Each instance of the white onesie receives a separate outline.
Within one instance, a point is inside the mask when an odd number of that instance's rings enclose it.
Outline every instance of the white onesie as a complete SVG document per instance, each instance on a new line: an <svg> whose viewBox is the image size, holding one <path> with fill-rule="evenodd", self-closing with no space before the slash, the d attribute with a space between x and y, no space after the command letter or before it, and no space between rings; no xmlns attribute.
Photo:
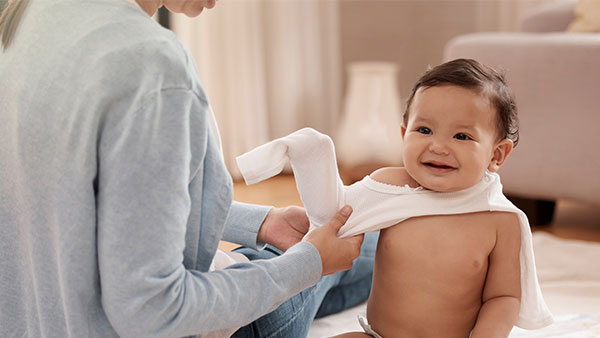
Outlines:
<svg viewBox="0 0 600 338"><path fill-rule="evenodd" d="M238 157L237 162L247 184L254 184L280 173L289 159L294 173L298 190L312 227L317 227L328 223L342 206L348 204L352 206L353 212L338 234L342 238L366 232L373 232L396 224L412 217L431 215L459 214L486 211L503 211L517 213L521 228L520 266L521 270L521 305L517 326L526 329L536 329L552 324L552 316L543 299L536 274L530 227L526 215L509 201L503 194L499 174L486 172L482 180L472 187L456 192L437 192L421 188L402 187L378 182L367 176L362 180L350 186L344 186L338 173L333 142L329 137L310 128L304 128L285 137L272 141Z"/></svg>

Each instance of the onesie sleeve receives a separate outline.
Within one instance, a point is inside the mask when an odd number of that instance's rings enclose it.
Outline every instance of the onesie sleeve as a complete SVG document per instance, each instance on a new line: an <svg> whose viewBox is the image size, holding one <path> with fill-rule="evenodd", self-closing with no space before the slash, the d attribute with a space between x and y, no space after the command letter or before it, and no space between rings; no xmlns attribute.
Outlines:
<svg viewBox="0 0 600 338"><path fill-rule="evenodd" d="M295 178L298 191L305 208L312 227L322 226L330 221L345 203L345 189L338 172L333 142L330 137L311 128L304 128L293 133L260 146L238 157L237 162L241 172L247 184L254 184L278 174L282 171L286 163L290 162Z"/></svg>
<svg viewBox="0 0 600 338"><path fill-rule="evenodd" d="M134 110L121 112L118 124L105 128L98 147L97 210L97 246L102 303L107 319L121 337L182 337L226 328L242 326L274 309L286 299L317 282L321 274L321 262L317 249L308 242L298 243L281 256L270 260L236 264L224 270L209 272L187 269L183 265L186 231L192 209L192 197L189 190L190 182L199 169L210 164L204 161L207 143L206 103L190 89L171 88L147 93ZM235 204L228 222L237 225L228 226L229 237L237 229L246 227L248 234L240 236L240 241L250 241L259 222L268 210ZM218 240L222 227L202 218L201 225ZM252 222L233 222L248 211ZM218 192L204 190L201 199L205 200Z"/></svg>

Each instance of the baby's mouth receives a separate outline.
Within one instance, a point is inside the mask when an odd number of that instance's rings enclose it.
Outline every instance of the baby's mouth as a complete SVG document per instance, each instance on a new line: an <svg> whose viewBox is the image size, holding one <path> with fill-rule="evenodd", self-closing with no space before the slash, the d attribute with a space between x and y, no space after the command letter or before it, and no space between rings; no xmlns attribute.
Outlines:
<svg viewBox="0 0 600 338"><path fill-rule="evenodd" d="M448 171L456 169L456 167L444 163L433 161L429 161L427 162L423 162L423 166L424 165L432 169L442 171Z"/></svg>

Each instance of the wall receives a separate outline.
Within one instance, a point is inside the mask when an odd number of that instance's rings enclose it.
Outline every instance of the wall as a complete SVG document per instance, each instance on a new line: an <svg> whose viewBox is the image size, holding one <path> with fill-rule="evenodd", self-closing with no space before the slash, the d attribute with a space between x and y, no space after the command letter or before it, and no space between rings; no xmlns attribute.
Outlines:
<svg viewBox="0 0 600 338"><path fill-rule="evenodd" d="M407 0L341 0L339 4L341 31L341 63L342 67L353 61L379 60L398 62L400 69L398 74L399 88L402 101L407 99L414 83L426 69L428 65L436 65L441 62L444 45L453 37L463 34L481 31L518 31L520 18L530 9L548 1L540 0ZM342 83L346 84L346 71Z"/></svg>

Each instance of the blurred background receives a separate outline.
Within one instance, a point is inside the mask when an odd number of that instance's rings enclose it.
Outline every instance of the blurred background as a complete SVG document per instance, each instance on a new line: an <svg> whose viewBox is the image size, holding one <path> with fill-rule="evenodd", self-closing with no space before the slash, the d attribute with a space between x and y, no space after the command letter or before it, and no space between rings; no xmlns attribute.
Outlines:
<svg viewBox="0 0 600 338"><path fill-rule="evenodd" d="M344 109L344 100L348 93L350 64L365 61L384 61L396 65L394 90L400 103L400 116L415 80L430 66L434 66L442 62L444 46L452 38L463 34L483 31L512 32L520 30L520 19L535 7L558 0L220 0L214 9L203 12L199 18L190 19L182 15L174 15L169 18L169 25L190 50L198 66L202 82L210 98L222 133L226 162L234 177L239 178L234 158L254 147L303 127L310 126L335 138L341 126ZM379 121L388 128L399 128L396 121ZM384 140L379 142L382 148L387 146Z"/></svg>

